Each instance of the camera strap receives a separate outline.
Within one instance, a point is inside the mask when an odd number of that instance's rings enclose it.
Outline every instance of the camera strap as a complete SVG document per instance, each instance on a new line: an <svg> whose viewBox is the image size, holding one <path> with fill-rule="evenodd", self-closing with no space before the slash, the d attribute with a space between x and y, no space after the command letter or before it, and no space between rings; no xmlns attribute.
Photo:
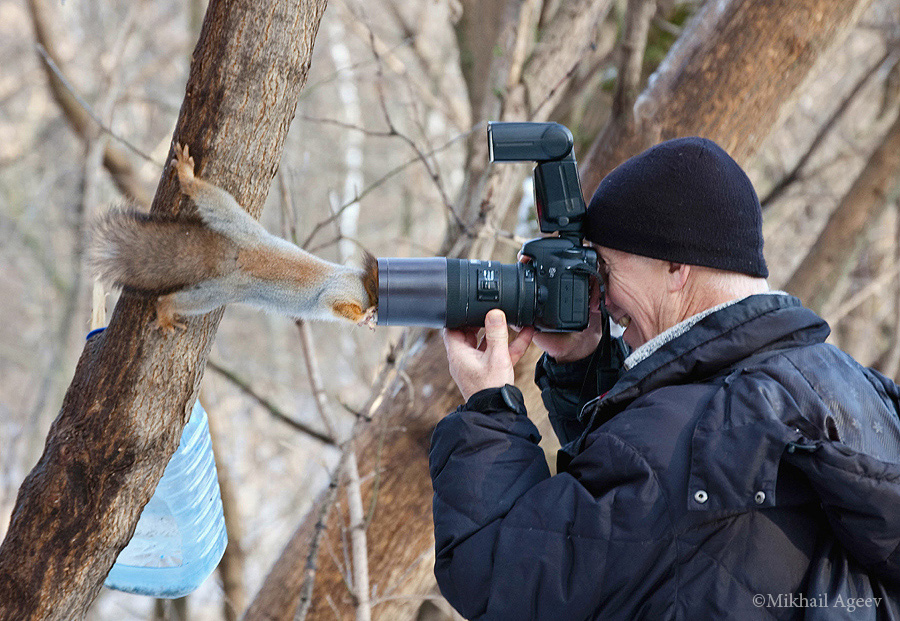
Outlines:
<svg viewBox="0 0 900 621"><path fill-rule="evenodd" d="M603 328L599 347L596 352L599 358L596 375L597 389L597 394L602 395L609 391L618 380L622 373L624 359L626 355L621 339L612 339L610 315L603 302L604 296L604 288L601 283L600 303L601 319Z"/></svg>

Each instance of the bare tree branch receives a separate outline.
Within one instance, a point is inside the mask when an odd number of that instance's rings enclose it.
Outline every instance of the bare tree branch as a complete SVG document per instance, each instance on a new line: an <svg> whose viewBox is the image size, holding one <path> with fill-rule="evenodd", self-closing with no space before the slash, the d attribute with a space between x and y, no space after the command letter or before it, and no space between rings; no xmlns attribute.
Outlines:
<svg viewBox="0 0 900 621"><path fill-rule="evenodd" d="M297 421L287 414L266 398L262 396L257 392L245 381L233 372L223 367L214 361L208 359L206 366L228 380L252 398L276 419L301 432L327 445L336 446L337 442L332 434L316 430L301 422Z"/></svg>
<svg viewBox="0 0 900 621"><path fill-rule="evenodd" d="M841 118L863 90L865 86L876 73L889 62L894 62L893 57L898 56L895 51L888 49L880 59L867 71L860 78L834 111L823 124L806 150L789 172L784 175L768 192L760 201L763 210L780 197L789 186L800 179L803 169Z"/></svg>
<svg viewBox="0 0 900 621"><path fill-rule="evenodd" d="M366 522L363 507L362 494L355 449L351 440L345 449L348 453L346 469L348 474L347 481L348 509L350 522L349 526L351 535L353 590L356 612L355 617L357 621L371 621L372 615L370 596L368 559L366 533Z"/></svg>
<svg viewBox="0 0 900 621"><path fill-rule="evenodd" d="M640 91L643 61L651 19L657 10L655 0L628 0L623 21L616 91L613 98L611 116L617 118L626 113L632 108Z"/></svg>
<svg viewBox="0 0 900 621"><path fill-rule="evenodd" d="M466 139L485 125L479 123L466 132L456 136L429 152L422 153L422 157L418 155L389 171L379 179L371 183L351 201L342 205L328 218L316 224L303 242L299 245L304 248L308 248L312 240L321 230L335 221L343 211L350 207L353 203L357 202L395 176L414 164L421 162L423 156L427 158L449 148L461 140Z"/></svg>
<svg viewBox="0 0 900 621"><path fill-rule="evenodd" d="M42 58L50 62L41 62L45 70L53 95L76 134L84 141L89 125L92 121L86 107L82 106L74 95L74 89L70 89L61 78L64 72L52 38L46 0L28 0L28 6L39 48L43 50ZM104 153L104 164L109 171L115 183L124 194L140 204L149 206L151 199L150 192L139 177L126 152L112 144L108 144Z"/></svg>
<svg viewBox="0 0 900 621"><path fill-rule="evenodd" d="M845 262L856 247L857 239L877 218L884 210L900 176L900 113L882 140L870 156L862 171L834 211L813 246L784 286L785 290L797 295L809 306L815 310L821 307L823 295L828 291L829 275Z"/></svg>
<svg viewBox="0 0 900 621"><path fill-rule="evenodd" d="M581 164L583 187L590 193L612 167L659 141L680 136L699 135L715 140L740 163L754 153L771 128L780 122L781 112L791 101L796 90L805 80L823 51L842 40L871 0L798 0L787 5L723 0L703 4L651 78L632 109L633 120L610 127L597 138ZM716 88L711 88L708 78L715 75ZM798 30L797 24L807 25Z"/></svg>
<svg viewBox="0 0 900 621"><path fill-rule="evenodd" d="M308 546L305 558L304 574L300 591L299 605L294 616L295 621L304 621L308 613L311 604L317 566L317 559L321 542L327 528L327 520L337 496L340 480L349 456L348 451L343 451L340 460L333 473L329 485L316 505L318 509L312 535L310 539L305 523L301 523L285 550L283 554L293 554L298 547ZM245 619L258 618L249 611ZM267 607L263 606L259 613L266 614Z"/></svg>
<svg viewBox="0 0 900 621"><path fill-rule="evenodd" d="M299 332L304 360L306 365L312 392L320 419L325 427L327 434L330 438L337 438L335 427L328 410L327 398L319 368L313 337L308 322L297 320L296 322Z"/></svg>

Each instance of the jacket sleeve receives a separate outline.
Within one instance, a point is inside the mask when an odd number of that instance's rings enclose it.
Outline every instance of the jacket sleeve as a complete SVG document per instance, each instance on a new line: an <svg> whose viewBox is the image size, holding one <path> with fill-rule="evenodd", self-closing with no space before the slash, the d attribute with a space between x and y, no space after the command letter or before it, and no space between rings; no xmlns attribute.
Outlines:
<svg viewBox="0 0 900 621"><path fill-rule="evenodd" d="M585 428L578 417L585 404L611 389L619 377L626 352L625 344L619 339L613 339L612 344L612 366L607 368L600 365L599 351L581 360L567 363L560 363L546 353L541 356L536 366L535 382L540 389L543 402L548 411L551 424L562 446L580 437Z"/></svg>
<svg viewBox="0 0 900 621"><path fill-rule="evenodd" d="M817 442L806 446L794 444L782 458L802 470L818 495L823 509L835 534L849 553L870 572L900 587L900 491L900 464L884 462L857 452L839 442Z"/></svg>
<svg viewBox="0 0 900 621"><path fill-rule="evenodd" d="M613 610L640 599L639 591L647 588L646 599L665 580L659 575L673 564L660 558L671 550L660 533L669 532L667 509L656 476L640 455L615 435L592 433L584 450L571 464L568 471L551 477L538 441L539 433L527 417L508 412L481 413L460 409L443 419L434 430L429 465L433 482L436 549L435 573L443 595L467 619L583 619L599 610Z"/></svg>

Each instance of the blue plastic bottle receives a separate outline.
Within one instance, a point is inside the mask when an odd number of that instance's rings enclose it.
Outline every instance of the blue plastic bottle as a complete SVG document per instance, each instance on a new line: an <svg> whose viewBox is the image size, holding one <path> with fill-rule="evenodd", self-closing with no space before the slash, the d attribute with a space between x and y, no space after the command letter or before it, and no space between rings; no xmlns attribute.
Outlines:
<svg viewBox="0 0 900 621"><path fill-rule="evenodd" d="M106 579L105 586L126 592L160 598L178 598L193 592L214 571L228 543L207 415L198 401L184 430L178 447L167 466L153 496L144 508L131 541L121 552Z"/></svg>

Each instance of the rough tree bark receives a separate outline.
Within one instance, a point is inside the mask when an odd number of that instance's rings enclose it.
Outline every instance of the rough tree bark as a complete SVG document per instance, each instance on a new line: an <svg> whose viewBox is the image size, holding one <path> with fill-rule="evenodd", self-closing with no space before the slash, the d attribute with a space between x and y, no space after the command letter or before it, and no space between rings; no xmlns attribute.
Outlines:
<svg viewBox="0 0 900 621"><path fill-rule="evenodd" d="M582 183L587 194L592 193L606 173L623 160L662 140L689 135L699 135L716 141L739 162L746 162L792 104L792 95L803 82L823 51L838 43L871 0L776 0L769 2L749 2L741 0L724 0L704 3L666 57L633 107L612 120L594 143L583 161Z"/></svg>
<svg viewBox="0 0 900 621"><path fill-rule="evenodd" d="M221 311L188 322L187 329L170 337L153 328L154 301L140 297L122 296L106 331L88 340L40 460L20 488L7 536L0 547L0 620L57 619L68 621L83 618L115 559L132 534L142 508L151 495L175 447L196 395L210 346L221 316ZM230 191L254 216L258 216L278 164L286 134L308 71L312 48L326 0L284 0L262 4L249 0L211 1L191 64L191 71L174 138L188 145L198 162L199 174ZM174 176L167 169L161 179L151 209L163 214L190 208L181 196Z"/></svg>

